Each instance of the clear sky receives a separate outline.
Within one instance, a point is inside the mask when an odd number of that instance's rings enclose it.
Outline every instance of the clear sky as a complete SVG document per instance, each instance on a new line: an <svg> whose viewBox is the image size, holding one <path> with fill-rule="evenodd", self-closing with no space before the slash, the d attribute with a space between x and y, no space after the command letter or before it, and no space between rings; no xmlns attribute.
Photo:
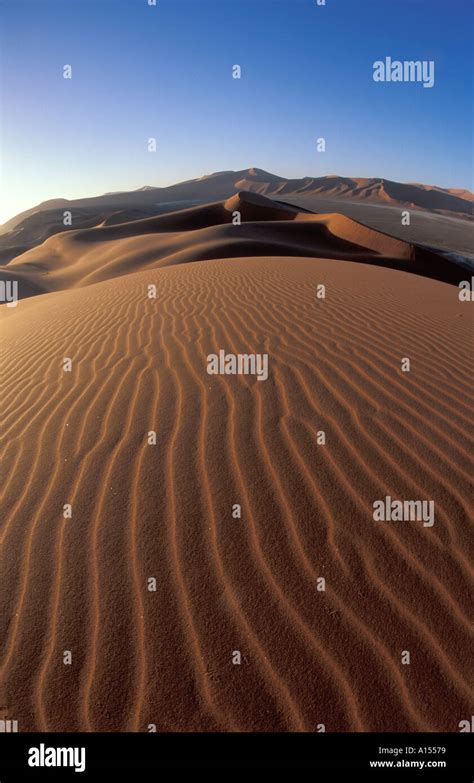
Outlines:
<svg viewBox="0 0 474 783"><path fill-rule="evenodd" d="M318 176L331 173L364 177L379 176L389 179L472 189L472 0L328 0L322 8L313 0L157 0L156 7L148 7L148 0L1 0L1 130L2 198L0 222L48 198L73 198L150 185L161 186L220 170L259 167L284 176ZM429 90L418 83L374 83L373 63L388 56L401 60L435 60L435 86ZM156 136L157 153L147 152L147 139ZM72 80L63 79L63 65L72 64ZM242 79L232 79L232 65L241 65ZM317 152L316 139L325 137L326 152Z"/></svg>

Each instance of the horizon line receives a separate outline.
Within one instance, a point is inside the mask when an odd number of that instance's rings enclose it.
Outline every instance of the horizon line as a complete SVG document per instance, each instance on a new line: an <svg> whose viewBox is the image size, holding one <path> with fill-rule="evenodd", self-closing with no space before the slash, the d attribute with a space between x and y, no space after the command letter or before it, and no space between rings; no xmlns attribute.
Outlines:
<svg viewBox="0 0 474 783"><path fill-rule="evenodd" d="M467 192L474 196L474 191L463 187L455 187L449 188L430 183L417 182L413 180L407 181L394 180L386 177L374 176L365 177L332 173L315 176L310 175L298 176L282 176L256 166L240 169L226 169L218 170L188 179L174 181L165 185L143 185L136 188L108 191L93 195L83 195L72 198L61 196L55 196L37 203L8 217L0 225L0 229L16 217L54 201L72 202L84 199L91 199L128 193L135 193L141 190L162 190L186 183L197 182L206 178L223 174L234 174L254 171L276 177L283 181L298 180L311 180L324 179L333 177L342 179L390 182L397 184L419 186L438 189L450 193L454 191Z"/></svg>

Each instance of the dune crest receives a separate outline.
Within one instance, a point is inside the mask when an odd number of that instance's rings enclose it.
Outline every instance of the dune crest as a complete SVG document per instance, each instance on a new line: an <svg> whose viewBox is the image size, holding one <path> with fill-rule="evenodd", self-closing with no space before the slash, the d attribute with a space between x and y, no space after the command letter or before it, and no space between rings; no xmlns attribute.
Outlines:
<svg viewBox="0 0 474 783"><path fill-rule="evenodd" d="M142 270L222 258L266 256L272 255L323 258L375 264L407 271L456 285L466 277L466 271L452 259L372 229L346 216L337 214L317 214L249 192L239 192L227 200L136 220L134 212L113 214L99 225L55 234L40 245L14 258L2 271L4 280L19 280L19 298L88 285ZM236 214L241 224L235 224Z"/></svg>
<svg viewBox="0 0 474 783"><path fill-rule="evenodd" d="M227 200L240 191L251 191L258 194L281 199L298 196L334 199L344 203L381 205L427 211L431 213L463 218L465 222L473 217L473 193L464 189L445 189L435 186L412 183L403 184L380 178L353 178L334 175L288 179L253 167L245 170L217 172L166 187L145 186L134 191L114 192L94 197L71 200L63 199L51 199L16 216L0 227L0 263L5 263L30 248L44 241L47 237L64 230L63 218L65 209L74 215L74 228L97 226L112 219L116 222L120 213L125 220L127 212L137 218L155 215L162 211L170 211L170 205L176 209L194 205Z"/></svg>

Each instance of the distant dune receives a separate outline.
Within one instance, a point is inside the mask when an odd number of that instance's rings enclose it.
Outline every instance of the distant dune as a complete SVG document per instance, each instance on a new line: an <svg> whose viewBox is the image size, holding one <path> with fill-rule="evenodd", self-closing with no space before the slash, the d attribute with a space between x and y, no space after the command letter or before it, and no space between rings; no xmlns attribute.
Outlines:
<svg viewBox="0 0 474 783"><path fill-rule="evenodd" d="M404 184L376 178L369 179L341 177L336 175L288 180L253 167L248 170L220 172L163 188L144 187L132 192L108 193L102 196L74 200L58 199L47 201L14 217L0 228L0 263L5 263L26 250L42 242L51 235L65 230L63 219L65 209L72 213L72 229L96 226L111 219L115 222L146 217L189 206L227 199L241 190L284 199L291 196L323 198L359 204L395 206L427 211L431 213L472 219L474 195L466 190L452 190L417 184Z"/></svg>
<svg viewBox="0 0 474 783"><path fill-rule="evenodd" d="M457 285L467 275L466 270L444 256L382 233L340 214L317 214L275 201L255 193L241 192L222 202L213 203L137 220L135 212L112 214L97 227L83 228L56 234L37 246L13 259L2 271L2 279L18 280L20 299L37 294L85 286L141 270L207 260L245 256L296 256L340 259L379 265L404 270ZM234 216L239 213L242 225L233 225Z"/></svg>

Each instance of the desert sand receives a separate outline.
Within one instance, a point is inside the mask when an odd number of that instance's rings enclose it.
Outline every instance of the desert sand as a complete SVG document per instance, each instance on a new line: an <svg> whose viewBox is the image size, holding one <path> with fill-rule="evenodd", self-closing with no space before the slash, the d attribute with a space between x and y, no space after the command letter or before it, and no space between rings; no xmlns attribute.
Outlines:
<svg viewBox="0 0 474 783"><path fill-rule="evenodd" d="M459 301L456 284L466 273L445 258L334 213L316 215L241 192L223 201L135 221L136 214L104 217L100 226L55 234L10 262L2 272L19 280L22 300L16 308L1 307L3 471L0 561L0 706L26 731L148 731L231 731L458 731L459 722L471 716L469 598L471 579L472 328L469 303ZM219 351L269 354L269 379L207 375L206 356ZM375 522L371 510L375 498L434 499L437 521L429 528L418 521ZM401 372L401 358L410 357L411 372ZM242 226L231 225L234 211L242 212ZM62 370L65 357L72 359L72 372ZM72 505L72 517L63 518L64 504ZM149 431L156 431L156 445L148 445ZM410 665L401 664L403 651L410 652ZM148 297L149 285L156 286L156 300ZM233 517L234 504L241 505L241 518Z"/></svg>

